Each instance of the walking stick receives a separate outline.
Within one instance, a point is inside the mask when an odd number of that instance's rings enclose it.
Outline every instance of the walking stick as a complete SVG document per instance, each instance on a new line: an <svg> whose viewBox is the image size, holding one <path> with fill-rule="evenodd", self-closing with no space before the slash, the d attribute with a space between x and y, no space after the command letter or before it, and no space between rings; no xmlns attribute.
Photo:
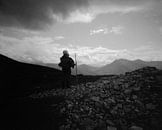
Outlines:
<svg viewBox="0 0 162 130"><path fill-rule="evenodd" d="M77 68L77 63L76 56L76 52L75 54L75 59L76 71L76 84L78 87L78 82L77 71L78 71Z"/></svg>

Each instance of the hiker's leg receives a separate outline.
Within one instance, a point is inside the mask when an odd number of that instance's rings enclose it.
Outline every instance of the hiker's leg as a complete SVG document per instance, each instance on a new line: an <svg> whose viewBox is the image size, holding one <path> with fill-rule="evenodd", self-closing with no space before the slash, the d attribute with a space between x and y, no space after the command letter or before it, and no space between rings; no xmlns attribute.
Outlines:
<svg viewBox="0 0 162 130"><path fill-rule="evenodd" d="M71 75L69 73L67 76L67 87L70 88L71 82L71 78L70 80Z"/></svg>
<svg viewBox="0 0 162 130"><path fill-rule="evenodd" d="M67 74L65 74L64 77L64 88L67 88Z"/></svg>
<svg viewBox="0 0 162 130"><path fill-rule="evenodd" d="M66 75L67 74L63 73L62 82L62 88L66 88Z"/></svg>

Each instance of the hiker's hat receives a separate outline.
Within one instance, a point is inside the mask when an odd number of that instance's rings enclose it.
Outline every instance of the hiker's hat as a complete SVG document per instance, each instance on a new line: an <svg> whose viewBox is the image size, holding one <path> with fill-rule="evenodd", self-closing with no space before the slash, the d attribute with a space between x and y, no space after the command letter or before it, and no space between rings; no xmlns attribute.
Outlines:
<svg viewBox="0 0 162 130"><path fill-rule="evenodd" d="M63 53L65 55L69 55L68 51L66 50L64 50Z"/></svg>

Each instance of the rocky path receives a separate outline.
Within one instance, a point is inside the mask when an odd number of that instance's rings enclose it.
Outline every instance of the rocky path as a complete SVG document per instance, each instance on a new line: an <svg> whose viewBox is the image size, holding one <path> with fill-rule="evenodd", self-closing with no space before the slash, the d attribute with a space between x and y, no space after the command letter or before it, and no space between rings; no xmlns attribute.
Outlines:
<svg viewBox="0 0 162 130"><path fill-rule="evenodd" d="M3 125L3 127L15 130L52 130L56 129L63 130L162 130L162 113L161 109L162 101L162 72L152 67L147 67L142 69L141 69L121 75L114 76L108 77L104 77L94 82L90 82L76 86L72 86L71 88L67 89L56 89L48 91L33 94L28 97L24 99L17 99L10 102L3 106L3 110L2 111L4 116L2 116L4 122L9 124L7 125Z"/></svg>
<svg viewBox="0 0 162 130"><path fill-rule="evenodd" d="M74 86L70 89L63 90L59 89L36 94L31 96L34 99L43 99L49 97L62 96L66 99L58 105L53 104L54 109L58 109L60 114L64 117L65 121L60 123L59 129L62 130L96 130L100 129L105 130L128 130L126 129L135 130L158 130L162 129L161 124L161 111L162 95L161 97L162 87L161 72L155 68L151 67L148 67L131 72L127 73L124 75L113 76L108 78L102 78L95 82L90 82L85 84L81 84L78 86Z"/></svg>

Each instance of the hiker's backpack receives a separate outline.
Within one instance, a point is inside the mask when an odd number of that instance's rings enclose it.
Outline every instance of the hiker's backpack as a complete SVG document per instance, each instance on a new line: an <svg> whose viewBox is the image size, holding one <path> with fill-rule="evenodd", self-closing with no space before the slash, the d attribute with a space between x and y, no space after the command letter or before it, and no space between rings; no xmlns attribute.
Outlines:
<svg viewBox="0 0 162 130"><path fill-rule="evenodd" d="M74 66L74 62L71 58L67 57L62 57L61 59L61 63L59 63L59 66L63 68L64 69L69 69Z"/></svg>

